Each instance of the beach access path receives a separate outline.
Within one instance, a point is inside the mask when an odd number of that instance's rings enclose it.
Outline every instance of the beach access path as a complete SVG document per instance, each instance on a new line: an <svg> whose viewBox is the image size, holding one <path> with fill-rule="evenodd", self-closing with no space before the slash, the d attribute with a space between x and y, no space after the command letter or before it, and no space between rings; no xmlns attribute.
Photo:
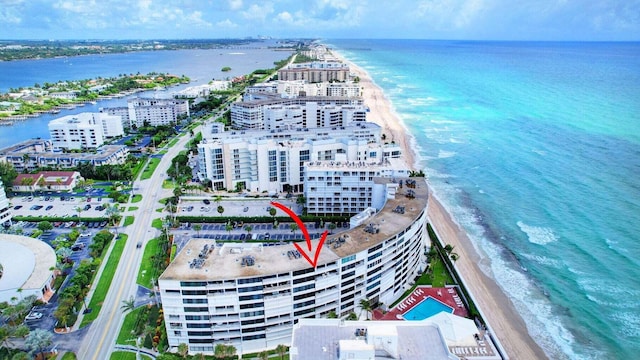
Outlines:
<svg viewBox="0 0 640 360"><path fill-rule="evenodd" d="M458 225L433 193L431 192L428 207L428 218L442 242L454 246L460 258L454 263L457 270L477 306L481 309L483 316L493 330L510 359L544 359L548 358L542 349L533 339L528 332L525 322L516 310L513 304L494 280L483 273L477 264L482 261L491 261L485 257L481 257L476 251L468 236ZM367 72L334 51L333 54L350 66L350 71L360 78L360 84L363 90L364 104L369 107L370 111L367 115L367 119L381 126L388 141L393 141L401 147L404 159L410 169L416 170L420 166L416 162L417 157L412 146L413 139L393 109L391 103L385 96L381 88L373 82Z"/></svg>

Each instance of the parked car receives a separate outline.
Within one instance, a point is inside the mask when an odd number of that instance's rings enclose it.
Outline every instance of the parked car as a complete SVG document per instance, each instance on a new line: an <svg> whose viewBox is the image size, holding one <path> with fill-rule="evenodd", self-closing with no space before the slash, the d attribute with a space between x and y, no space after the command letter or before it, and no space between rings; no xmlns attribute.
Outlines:
<svg viewBox="0 0 640 360"><path fill-rule="evenodd" d="M33 320L37 320L42 318L43 314L38 312L30 312L25 318L26 321Z"/></svg>
<svg viewBox="0 0 640 360"><path fill-rule="evenodd" d="M50 205L46 207L45 210L48 211L52 209L53 207L53 205Z"/></svg>
<svg viewBox="0 0 640 360"><path fill-rule="evenodd" d="M15 207L14 205L14 210L18 210L18 209L22 208L22 205L16 205Z"/></svg>
<svg viewBox="0 0 640 360"><path fill-rule="evenodd" d="M210 200L206 199L204 199L203 202L204 204L209 205L210 204Z"/></svg>

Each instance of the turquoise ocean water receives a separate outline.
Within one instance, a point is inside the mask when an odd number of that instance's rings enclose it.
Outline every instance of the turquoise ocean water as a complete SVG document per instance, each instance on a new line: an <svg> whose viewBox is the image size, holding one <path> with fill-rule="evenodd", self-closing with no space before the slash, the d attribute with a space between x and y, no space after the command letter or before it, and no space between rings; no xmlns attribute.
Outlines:
<svg viewBox="0 0 640 360"><path fill-rule="evenodd" d="M491 261L484 271L495 279L516 305L534 338L552 359L611 359L636 358L640 352L640 243L637 229L640 219L640 43L579 43L471 42L409 40L332 40L326 42L348 59L363 67L383 90L412 135L430 182L439 197L469 234L475 244Z"/></svg>

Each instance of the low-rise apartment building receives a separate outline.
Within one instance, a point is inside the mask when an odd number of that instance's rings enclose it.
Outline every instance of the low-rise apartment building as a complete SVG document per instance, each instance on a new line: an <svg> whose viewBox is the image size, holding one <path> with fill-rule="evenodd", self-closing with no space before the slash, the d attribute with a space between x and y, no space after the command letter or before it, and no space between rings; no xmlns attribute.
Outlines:
<svg viewBox="0 0 640 360"><path fill-rule="evenodd" d="M83 162L89 163L95 166L124 164L129 153L128 147L121 145L104 145L92 152L85 152L83 153L55 151L50 141L41 139L31 139L0 150L0 161L4 161L12 164L17 171L32 171L38 168L46 167L57 168L72 168Z"/></svg>

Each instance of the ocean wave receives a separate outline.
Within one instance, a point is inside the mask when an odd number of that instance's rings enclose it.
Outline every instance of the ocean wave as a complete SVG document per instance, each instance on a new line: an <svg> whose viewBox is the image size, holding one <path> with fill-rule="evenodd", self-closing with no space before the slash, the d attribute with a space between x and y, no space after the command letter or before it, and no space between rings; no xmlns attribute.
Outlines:
<svg viewBox="0 0 640 360"><path fill-rule="evenodd" d="M441 120L431 119L430 122L436 124L459 124L461 123L453 120Z"/></svg>
<svg viewBox="0 0 640 360"><path fill-rule="evenodd" d="M556 259L553 259L546 256L538 255L527 253L520 253L519 255L526 259L539 264L556 269L560 269L564 268L562 262Z"/></svg>
<svg viewBox="0 0 640 360"><path fill-rule="evenodd" d="M518 221L517 224L522 231L527 234L529 242L540 245L545 245L559 240L559 237L555 234L551 228L540 227L536 226L531 226L526 224L521 221Z"/></svg>
<svg viewBox="0 0 640 360"><path fill-rule="evenodd" d="M534 149L531 151L537 154L542 156L546 156L547 155L547 151L543 150L540 150Z"/></svg>
<svg viewBox="0 0 640 360"><path fill-rule="evenodd" d="M414 106L425 106L434 104L437 100L436 99L431 97L426 97L428 98L409 98L405 100L410 104Z"/></svg>
<svg viewBox="0 0 640 360"><path fill-rule="evenodd" d="M612 314L612 318L618 322L625 325L617 328L622 334L625 337L632 339L640 337L640 318L637 311L625 312L627 311L617 311Z"/></svg>
<svg viewBox="0 0 640 360"><path fill-rule="evenodd" d="M482 246L491 259L491 269L495 279L512 301L525 322L529 333L552 359L586 359L582 354L578 355L574 350L575 339L569 330L564 327L553 307L544 294L534 285L529 277L513 266L501 256L501 248L484 238ZM600 356L592 356L594 360Z"/></svg>
<svg viewBox="0 0 640 360"><path fill-rule="evenodd" d="M471 239L471 243L478 253L481 259L478 265L483 272L497 283L504 291L514 304L520 315L524 320L531 336L544 350L551 359L597 359L602 357L597 349L584 349L588 355L584 355L583 351L578 355L574 349L575 340L570 331L566 328L547 297L514 262L504 257L504 249L487 238L485 227L481 223L482 216L469 208L462 206L454 202L460 195L461 191L452 185L438 183L437 194L442 203L451 213L456 222L465 230Z"/></svg>
<svg viewBox="0 0 640 360"><path fill-rule="evenodd" d="M439 159L448 158L452 157L456 155L456 152L451 151L439 150L438 157Z"/></svg>

